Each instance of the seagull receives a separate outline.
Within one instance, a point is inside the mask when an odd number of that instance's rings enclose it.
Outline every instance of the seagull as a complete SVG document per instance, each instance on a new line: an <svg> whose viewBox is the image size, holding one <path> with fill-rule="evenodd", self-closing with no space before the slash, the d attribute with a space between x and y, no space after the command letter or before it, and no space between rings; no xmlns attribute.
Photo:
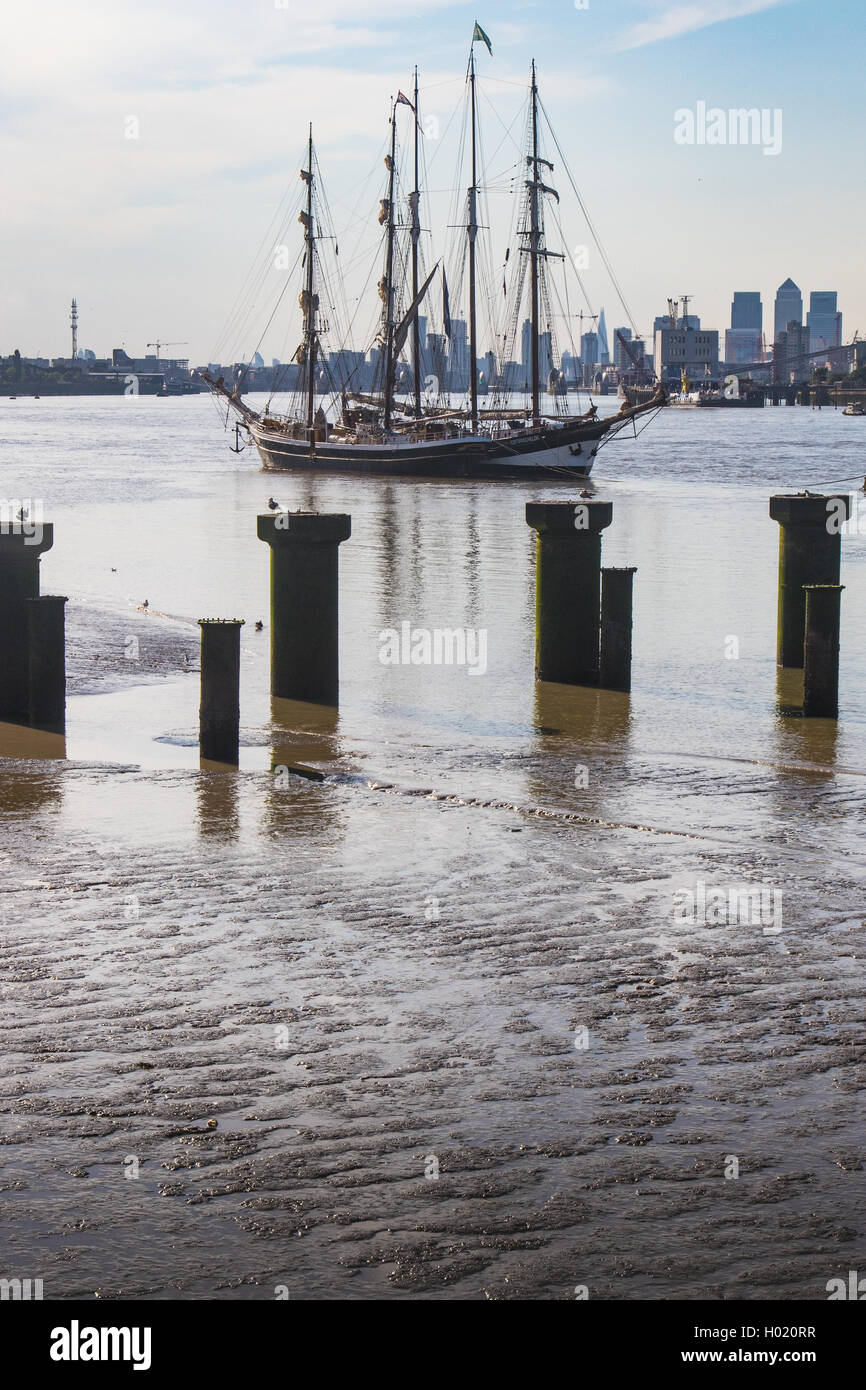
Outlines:
<svg viewBox="0 0 866 1390"><path fill-rule="evenodd" d="M268 502L269 510L274 511L280 510L280 506L278 502L276 502L274 498L270 497Z"/></svg>
<svg viewBox="0 0 866 1390"><path fill-rule="evenodd" d="M580 499L589 499L592 497L592 493L588 489L584 489L579 493Z"/></svg>
<svg viewBox="0 0 866 1390"><path fill-rule="evenodd" d="M149 608L149 602L146 598L142 603L141 607L146 610Z"/></svg>
<svg viewBox="0 0 866 1390"><path fill-rule="evenodd" d="M111 571L112 573L116 573L117 572L116 567L111 567Z"/></svg>
<svg viewBox="0 0 866 1390"><path fill-rule="evenodd" d="M259 620L255 624L255 631L262 631L264 626L263 622Z"/></svg>

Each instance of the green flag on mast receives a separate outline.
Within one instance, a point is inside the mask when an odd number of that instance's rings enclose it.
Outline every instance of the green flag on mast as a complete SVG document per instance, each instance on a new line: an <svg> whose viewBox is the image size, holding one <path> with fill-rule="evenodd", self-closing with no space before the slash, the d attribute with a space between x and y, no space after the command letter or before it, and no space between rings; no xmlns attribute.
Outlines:
<svg viewBox="0 0 866 1390"><path fill-rule="evenodd" d="M492 46L490 38L476 21L474 27L474 31L472 40L472 44L479 40L483 41L487 47L490 54L492 57Z"/></svg>

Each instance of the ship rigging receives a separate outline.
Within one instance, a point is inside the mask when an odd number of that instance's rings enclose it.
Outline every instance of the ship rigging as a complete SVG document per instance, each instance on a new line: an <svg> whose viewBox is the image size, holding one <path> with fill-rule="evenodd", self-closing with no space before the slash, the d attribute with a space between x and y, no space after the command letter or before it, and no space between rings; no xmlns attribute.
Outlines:
<svg viewBox="0 0 866 1390"><path fill-rule="evenodd" d="M303 229L301 309L302 339L293 360L298 380L289 410L272 410L272 397L261 412L244 399L245 367L230 382L204 374L207 384L235 413L256 446L265 469L310 469L423 477L522 478L588 476L599 444L666 402L663 387L642 405L624 405L615 415L601 416L592 404L582 414L571 415L557 338L553 288L548 262L568 259L546 243L546 204L561 200L553 184L554 166L542 148L541 111L536 65L532 62L519 186L515 257L505 252L511 283L503 275L504 321L495 339L501 350L487 354L486 409L479 408L479 310L485 292L479 276L479 199L483 190L476 45L481 40L493 55L490 40L476 24L466 73L469 173L462 247L455 267L458 297L467 272L468 363L462 363L454 337L446 266L437 261L429 271L423 266L421 212L424 194L419 143L421 128L418 70L414 71L413 101L401 93L391 102L385 185L377 219L383 230L380 319L373 354L377 367L371 390L356 389L359 355L347 351L348 329L345 323L330 361L322 345L330 326L321 311L323 289L334 315L343 277L338 268L326 275L322 244L333 241L335 262L340 248L330 223L310 126L301 178L304 196L298 219ZM434 353L430 355L432 393L422 391L421 308L429 305L433 282L441 275L443 344L449 344L449 356L465 368L457 390L442 389ZM397 116L401 105L412 112L412 189L402 194ZM528 398L521 405L516 350L521 310L528 298ZM488 285L486 305L491 323L496 295ZM567 295L558 317L570 328ZM410 362L402 360L411 343Z"/></svg>

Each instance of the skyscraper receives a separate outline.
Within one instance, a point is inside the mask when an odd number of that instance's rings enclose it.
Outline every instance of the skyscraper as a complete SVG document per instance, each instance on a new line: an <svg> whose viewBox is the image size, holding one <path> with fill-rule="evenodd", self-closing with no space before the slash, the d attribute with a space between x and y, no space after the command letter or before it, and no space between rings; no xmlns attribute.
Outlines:
<svg viewBox="0 0 866 1390"><path fill-rule="evenodd" d="M532 333L531 320L525 319L522 324L521 335L521 351L520 362L523 374L523 381L528 382L531 377L531 351Z"/></svg>
<svg viewBox="0 0 866 1390"><path fill-rule="evenodd" d="M807 323L810 334L810 349L817 350L840 346L842 341L842 315L837 312L837 292L822 292L812 291L810 297L810 309L807 315Z"/></svg>
<svg viewBox="0 0 866 1390"><path fill-rule="evenodd" d="M809 331L800 321L789 321L785 328L777 334L773 349L773 377L775 381L784 382L796 380L807 380L809 375L808 354L810 350Z"/></svg>
<svg viewBox="0 0 866 1390"><path fill-rule="evenodd" d="M738 291L734 293L731 309L731 328L725 332L725 362L735 366L761 361L763 353L763 310L759 292L746 292Z"/></svg>
<svg viewBox="0 0 866 1390"><path fill-rule="evenodd" d="M599 365L608 365L610 361L610 356L604 308L602 307L600 311L597 328L597 332L599 348Z"/></svg>
<svg viewBox="0 0 866 1390"><path fill-rule="evenodd" d="M593 331L582 334L581 339L581 361L584 367L597 365L599 361L599 342L597 333Z"/></svg>
<svg viewBox="0 0 866 1390"><path fill-rule="evenodd" d="M618 370L622 372L628 371L632 364L628 355L620 340L620 336L630 343L633 336L632 331L629 327L614 328L614 363Z"/></svg>
<svg viewBox="0 0 866 1390"><path fill-rule="evenodd" d="M759 334L763 328L763 312L760 292L748 292L736 291L734 295L731 310L731 330L756 330Z"/></svg>
<svg viewBox="0 0 866 1390"><path fill-rule="evenodd" d="M779 288L776 295L774 309L774 342L778 340L780 333L785 332L789 322L803 323L803 301L801 292L792 279L788 278Z"/></svg>

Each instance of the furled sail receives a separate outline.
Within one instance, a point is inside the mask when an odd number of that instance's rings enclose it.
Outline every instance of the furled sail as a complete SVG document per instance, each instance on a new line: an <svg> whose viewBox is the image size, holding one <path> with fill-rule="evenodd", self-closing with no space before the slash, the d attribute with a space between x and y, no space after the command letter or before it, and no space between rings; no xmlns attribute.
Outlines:
<svg viewBox="0 0 866 1390"><path fill-rule="evenodd" d="M412 302L405 316L395 331L393 352L395 359L405 344L409 329L414 319L431 283L438 269L438 261L427 279Z"/></svg>

